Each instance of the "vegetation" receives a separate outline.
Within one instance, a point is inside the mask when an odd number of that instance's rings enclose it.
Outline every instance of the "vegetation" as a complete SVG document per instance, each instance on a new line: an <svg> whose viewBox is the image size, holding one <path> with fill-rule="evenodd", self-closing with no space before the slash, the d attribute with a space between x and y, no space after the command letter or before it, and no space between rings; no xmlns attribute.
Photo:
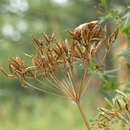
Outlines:
<svg viewBox="0 0 130 130"><path fill-rule="evenodd" d="M51 120L57 122L53 129L85 129L74 107L70 107L71 110L68 117L62 118L66 110L66 107L61 107L58 99L52 99L52 104L50 98L50 97L43 95L46 93L63 98L64 103L60 103L67 106L69 106L65 99L68 99L76 104L88 129L102 129L106 130L129 129L130 124L129 91L129 77L126 73L129 68L129 63L127 59L129 58L129 46L127 42L129 39L129 27L130 29L129 20L130 22L129 13L129 8L120 13L120 12L111 9L112 3L106 0L101 0L100 3L94 1L90 4L96 4L98 10L105 12L102 15L101 20L81 24L81 20L87 19L83 16L79 21L72 20L68 17L68 22L72 22L72 24L68 24L67 30L70 30L71 26L76 23L80 25L71 32L69 32L70 37L66 40L65 37L69 37L62 33L65 24L63 21L61 28L58 24L57 20L62 20L66 17L61 17L68 12L69 13L74 11L72 19L81 16L83 10L79 13L76 8L79 7L86 8L85 3L83 0L76 2L72 0L71 2L65 2L64 7L60 7L59 3L54 3L58 1L44 1L46 5L49 5L53 10L56 9L54 13L59 15L55 15L47 8L43 7L48 13L43 17L50 19L51 24L49 24L47 33L54 32L56 34L48 35L46 33L42 33L43 40L33 37L34 42L33 44L35 52L31 49L29 45L22 46L17 44L11 45L6 41L16 43L23 41L24 37L28 41L24 35L21 40L20 35L25 33L18 30L22 27L26 27L25 22L23 24L17 25L15 32L12 27L8 24L3 28L3 32L2 42L5 42L5 50L11 48L13 58L10 58L9 63L9 69L12 74L9 74L0 66L0 72L9 78L18 79L24 88L20 88L16 80L11 81L7 79L7 84L15 87L1 87L1 102L7 105L6 112L2 111L2 120L0 123L5 124L7 119L7 125L1 127L1 129L40 129L52 129L51 126L46 124L51 124ZM85 96L86 89L92 88L91 81L94 75L100 78L96 81L97 83L102 80L101 91L105 95L107 103L106 107L99 107L99 113L94 119L94 111L91 112L89 102L90 104L93 99L96 104L95 98L90 95ZM28 3L26 0L23 8L19 8L20 10L10 2L10 6L7 6L5 2L1 1L2 8L5 4L7 8L3 9L6 13L9 12L16 15L17 13L26 14L29 23L31 23L33 18L30 13L35 14L35 18L42 15L36 13L40 11L28 10ZM117 62L117 66L113 70L108 57L113 54L110 50L118 35L119 40L115 41L119 44L114 44L113 52L121 46L119 43L124 42L124 38L127 46L122 52L122 48L113 58L111 63ZM50 103L54 107L55 115L58 119L53 118L53 113L46 118L41 114L46 114L47 106L50 107ZM40 31L43 24L39 24L41 19L36 23L41 26L38 30L32 26L31 30L30 30L33 35ZM81 98L83 95L88 98L86 103L81 103ZM26 58L22 56L18 57L20 51L25 52ZM119 74L122 72L126 74L127 79L125 79ZM96 89L96 96L100 97L99 93L98 86ZM82 105L90 109L83 111ZM0 85L5 84L3 76ZM6 58L4 56L0 62L5 62ZM12 11L7 7L15 8L16 10ZM35 2L31 1L32 5L36 7ZM62 15L57 13L62 11L64 12ZM63 121L58 125L61 117ZM117 61L123 58L122 63ZM92 120L91 122L86 115L88 115ZM25 124L26 126L22 128L21 124ZM93 14L94 10L90 10L91 14ZM114 97L116 90L117 92L116 98ZM10 108L16 108L17 112ZM85 113L90 111L92 115ZM77 121L78 125L73 126ZM104 68L109 68L109 70L104 70ZM72 116L74 110L76 114ZM26 93L30 96L25 97ZM49 118L50 121L44 121ZM12 121L16 121L18 123L13 123ZM39 1L40 5L43 1ZM71 5L75 5L73 9ZM21 98L23 103L21 106ZM41 113L39 117L37 113ZM8 118L4 118L4 116L8 116ZM12 120L12 116L16 118ZM113 21L116 25L110 22ZM28 58L32 59L29 62ZM32 118L30 121L26 121L29 119ZM63 40L57 40L57 39L65 39ZM69 117L71 121L68 122ZM86 15L89 17L89 13ZM14 52L16 56L14 58ZM106 61L109 64L105 64ZM42 125L44 123L47 125ZM67 125L70 124L70 127ZM108 29L106 25L108 25ZM58 38L54 35L58 36Z"/></svg>
<svg viewBox="0 0 130 130"><path fill-rule="evenodd" d="M107 103L107 109L105 108L99 108L99 114L93 125L94 127L95 128L106 129L110 130L115 129L119 129L128 130L130 125L130 101L128 96L121 92L122 91L117 90L117 94L112 100L112 102L106 99Z"/></svg>

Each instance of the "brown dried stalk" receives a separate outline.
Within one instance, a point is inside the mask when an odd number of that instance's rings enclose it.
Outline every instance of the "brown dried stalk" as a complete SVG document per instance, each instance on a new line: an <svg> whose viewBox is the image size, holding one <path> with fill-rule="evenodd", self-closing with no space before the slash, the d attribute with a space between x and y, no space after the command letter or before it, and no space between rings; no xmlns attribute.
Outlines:
<svg viewBox="0 0 130 130"><path fill-rule="evenodd" d="M97 69L101 67L103 62L103 61L110 49L111 45L115 40L117 36L118 32L117 28L109 37L107 34L106 28L100 25L101 24L97 21L93 21L93 22L83 24L76 28L75 28L73 32L70 32L71 39L71 43L69 43L65 41L57 41L54 34L50 36L44 33L42 33L42 35L45 40L39 40L35 37L33 38L34 42L35 54L32 56L25 54L31 58L32 63L30 66L26 65L22 59L18 57L12 58L10 59L9 64L9 69L12 74L12 75L7 74L1 67L0 70L6 77L11 78L18 78L22 85L31 88L47 93L61 97L67 98L75 102L77 105L80 111L88 130L91 130L91 127L84 113L80 104L81 96L83 95L87 88L87 83L89 79L90 75L89 73L90 63L92 60L95 64ZM80 60L83 65L83 69L84 71L81 79L78 83L78 81L75 64ZM101 50L105 50L103 54L103 58L99 58L101 59L97 64L97 56L100 51ZM43 87L44 88L40 88L32 84L35 80L34 84L38 83L42 85Z"/></svg>

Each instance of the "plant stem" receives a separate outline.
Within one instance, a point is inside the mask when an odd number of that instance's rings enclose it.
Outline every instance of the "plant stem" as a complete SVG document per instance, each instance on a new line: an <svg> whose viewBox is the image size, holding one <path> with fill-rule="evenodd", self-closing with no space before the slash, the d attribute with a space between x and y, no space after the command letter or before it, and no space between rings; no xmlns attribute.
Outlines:
<svg viewBox="0 0 130 130"><path fill-rule="evenodd" d="M77 106L78 107L84 122L88 130L92 130L87 118L85 115L85 114L80 103L81 102L76 102Z"/></svg>

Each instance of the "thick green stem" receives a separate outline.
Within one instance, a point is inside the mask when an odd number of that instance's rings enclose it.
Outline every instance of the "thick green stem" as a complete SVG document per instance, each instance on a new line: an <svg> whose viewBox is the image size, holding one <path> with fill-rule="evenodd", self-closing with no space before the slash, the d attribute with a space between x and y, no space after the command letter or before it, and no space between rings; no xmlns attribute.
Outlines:
<svg viewBox="0 0 130 130"><path fill-rule="evenodd" d="M92 130L87 118L85 115L85 114L80 103L81 102L76 102L76 103L78 107L82 117L86 126L88 130Z"/></svg>

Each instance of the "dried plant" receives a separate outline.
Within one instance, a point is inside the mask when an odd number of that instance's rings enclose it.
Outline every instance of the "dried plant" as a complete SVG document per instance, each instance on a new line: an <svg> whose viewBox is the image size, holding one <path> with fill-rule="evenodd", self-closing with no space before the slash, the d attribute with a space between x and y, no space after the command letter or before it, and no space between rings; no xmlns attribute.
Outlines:
<svg viewBox="0 0 130 130"><path fill-rule="evenodd" d="M117 93L116 95L112 100L112 102L107 99L106 100L107 104L107 108L99 108L99 112L98 117L93 124L93 127L97 129L99 128L105 130L112 130L114 125L119 124L120 128L120 129L124 130L128 130L129 127L130 129L130 97L122 92L118 90L117 89Z"/></svg>
<svg viewBox="0 0 130 130"><path fill-rule="evenodd" d="M89 130L92 129L81 107L80 102L81 97L84 93L87 88L87 84L89 80L90 76L89 70L91 61L95 64L96 69L101 69L99 68L103 66L103 62L118 34L118 28L112 34L108 36L107 32L106 27L101 25L99 21L95 21L87 23L81 25L76 28L70 33L70 37L71 41L67 42L66 40L62 41L57 40L53 33L50 37L45 33L41 33L45 40L39 40L35 37L33 38L34 42L35 53L33 56L26 54L31 59L32 63L29 67L20 57L11 58L9 61L9 69L12 75L6 74L1 67L0 71L7 77L12 78L18 78L22 85L22 86L32 88L49 94L56 95L60 97L67 98L75 102L77 105L80 111L86 125ZM83 71L82 78L78 81L78 74L76 70L76 64L79 60L82 64ZM99 52L104 57L98 59ZM44 87L40 88L37 84L40 84Z"/></svg>

